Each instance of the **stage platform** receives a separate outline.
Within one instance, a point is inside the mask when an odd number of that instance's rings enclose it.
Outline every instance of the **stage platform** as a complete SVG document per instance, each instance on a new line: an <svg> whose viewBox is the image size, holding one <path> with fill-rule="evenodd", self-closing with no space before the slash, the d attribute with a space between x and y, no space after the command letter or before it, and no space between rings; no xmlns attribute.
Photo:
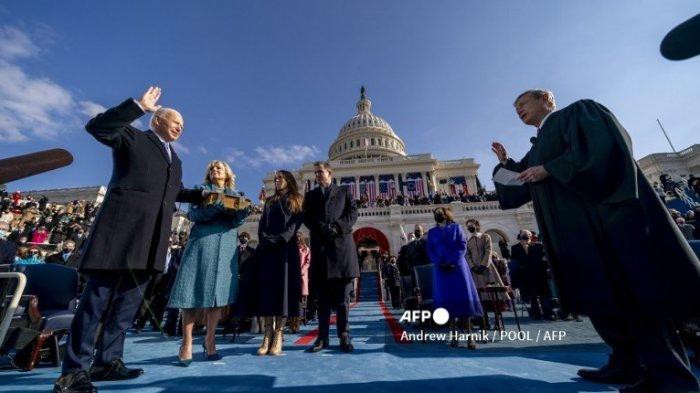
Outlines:
<svg viewBox="0 0 700 393"><path fill-rule="evenodd" d="M234 344L219 337L217 344L223 360L215 362L203 361L201 348L202 336L195 340L195 360L189 368L178 367L176 360L180 340L165 338L158 333L144 332L137 335L129 333L125 350L125 360L128 365L145 368L145 374L138 379L121 382L96 382L100 392L139 393L174 392L302 392L306 393L435 392L600 392L616 391L617 387L588 383L577 377L576 370L582 367L597 367L607 360L606 349L586 319L581 322L533 322L527 318L521 321L523 332L530 332L531 341L503 340L482 344L474 351L463 348L452 348L443 342L397 342L405 326L398 322L401 314L379 300L376 275L364 274L361 280L360 301L352 306L351 329L355 350L351 355L340 352L336 338L331 338L331 348L314 354L304 352L315 338L316 323L304 326L299 334L287 334L283 356L256 356L255 351L261 341L261 336L243 333ZM0 371L0 392L49 392L59 373L59 368L41 367L30 372ZM518 332L513 314L506 314L506 331ZM419 333L420 327L412 326L405 331ZM551 332L566 332L566 337L552 336Z"/></svg>

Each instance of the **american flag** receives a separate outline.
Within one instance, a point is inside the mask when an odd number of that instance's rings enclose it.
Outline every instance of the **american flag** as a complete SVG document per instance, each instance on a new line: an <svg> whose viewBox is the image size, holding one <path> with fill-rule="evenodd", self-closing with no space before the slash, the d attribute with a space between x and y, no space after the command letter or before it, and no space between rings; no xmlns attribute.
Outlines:
<svg viewBox="0 0 700 393"><path fill-rule="evenodd" d="M461 189L464 194L468 195L468 187L466 181L466 179L463 175L458 177L451 177L449 180L450 195L457 195Z"/></svg>
<svg viewBox="0 0 700 393"><path fill-rule="evenodd" d="M392 198L396 196L396 191L395 182L392 175L379 175L379 196L383 198Z"/></svg>
<svg viewBox="0 0 700 393"><path fill-rule="evenodd" d="M409 173L406 177L406 191L407 195L411 197L418 196L425 196L424 182L422 178L420 173Z"/></svg>
<svg viewBox="0 0 700 393"><path fill-rule="evenodd" d="M355 184L355 178L353 177L344 177L340 179L340 184L341 188L343 186L348 188L354 200L355 199L359 199L357 195L356 194L357 192Z"/></svg>
<svg viewBox="0 0 700 393"><path fill-rule="evenodd" d="M360 194L364 194L366 191L370 201L376 201L377 193L375 185L375 181L373 176L366 176L364 177L360 177Z"/></svg>

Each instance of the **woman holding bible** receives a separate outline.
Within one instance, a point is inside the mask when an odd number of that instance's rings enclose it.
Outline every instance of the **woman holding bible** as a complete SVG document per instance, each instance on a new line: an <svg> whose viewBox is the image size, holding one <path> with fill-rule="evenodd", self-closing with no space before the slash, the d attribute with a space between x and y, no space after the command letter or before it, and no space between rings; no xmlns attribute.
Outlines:
<svg viewBox="0 0 700 393"><path fill-rule="evenodd" d="M179 354L180 365L187 366L192 362L192 332L195 321L202 321L206 326L206 337L202 347L205 360L217 360L222 359L216 350L215 332L222 313L229 306L236 302L238 279L237 229L250 213L250 208L236 209L225 208L221 198L228 197L240 198L241 194L235 191L235 177L228 164L222 161L213 161L208 165L203 184L199 188L210 192L210 197L203 204L191 206L187 218L194 223L189 238L172 291L168 307L182 309L183 313L182 321L183 339Z"/></svg>

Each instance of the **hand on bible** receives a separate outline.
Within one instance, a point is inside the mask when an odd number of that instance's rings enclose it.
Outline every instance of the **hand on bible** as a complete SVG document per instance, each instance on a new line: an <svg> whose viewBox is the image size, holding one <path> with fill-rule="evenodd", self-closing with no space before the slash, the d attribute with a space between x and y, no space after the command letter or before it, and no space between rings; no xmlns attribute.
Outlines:
<svg viewBox="0 0 700 393"><path fill-rule="evenodd" d="M540 165L540 166L531 167L521 172L517 179L526 182L538 182L543 180L547 178L549 174L544 167Z"/></svg>
<svg viewBox="0 0 700 393"><path fill-rule="evenodd" d="M161 95L161 89L156 86L150 86L146 92L143 95L139 101L139 103L143 109L148 112L154 112L162 106L156 104Z"/></svg>
<svg viewBox="0 0 700 393"><path fill-rule="evenodd" d="M503 164L506 162L508 158L506 149L505 148L501 143L497 142L493 142L492 145L492 150L496 155L500 163Z"/></svg>

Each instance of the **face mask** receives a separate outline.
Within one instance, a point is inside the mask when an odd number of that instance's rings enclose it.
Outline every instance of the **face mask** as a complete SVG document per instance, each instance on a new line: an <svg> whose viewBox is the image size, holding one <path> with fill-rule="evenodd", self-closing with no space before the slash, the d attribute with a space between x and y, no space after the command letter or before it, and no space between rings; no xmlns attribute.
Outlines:
<svg viewBox="0 0 700 393"><path fill-rule="evenodd" d="M441 223L445 222L445 215L441 214L436 214L434 215L436 223Z"/></svg>
<svg viewBox="0 0 700 393"><path fill-rule="evenodd" d="M8 232L4 230L0 230L0 238L6 238L9 234Z"/></svg>
<svg viewBox="0 0 700 393"><path fill-rule="evenodd" d="M474 233L476 231L476 227L472 226L468 226L467 228L469 232Z"/></svg>
<svg viewBox="0 0 700 393"><path fill-rule="evenodd" d="M239 242L243 245L247 244L248 240L245 238L241 238L240 237Z"/></svg>
<svg viewBox="0 0 700 393"><path fill-rule="evenodd" d="M63 253L70 253L73 251L67 248L64 248L62 249Z"/></svg>
<svg viewBox="0 0 700 393"><path fill-rule="evenodd" d="M422 237L422 232L418 231L415 231L414 234L416 238L418 238Z"/></svg>

